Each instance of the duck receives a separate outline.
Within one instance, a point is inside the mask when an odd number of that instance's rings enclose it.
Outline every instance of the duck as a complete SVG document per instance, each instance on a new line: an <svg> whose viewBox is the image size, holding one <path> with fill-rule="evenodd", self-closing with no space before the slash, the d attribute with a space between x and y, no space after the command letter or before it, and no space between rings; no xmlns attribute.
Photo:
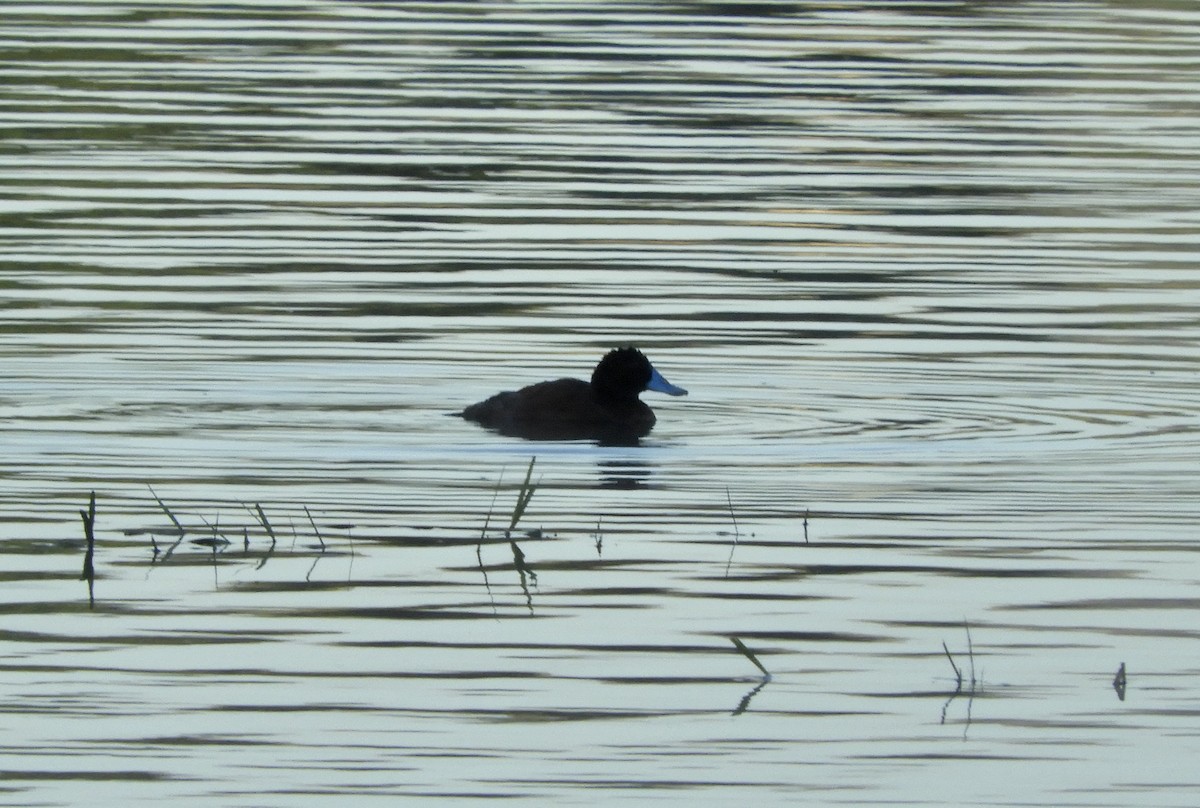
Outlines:
<svg viewBox="0 0 1200 808"><path fill-rule="evenodd" d="M596 365L589 381L573 378L565 378L533 384L514 391L504 391L465 408L457 415L500 434L532 440L569 440L588 439L606 443L634 443L651 431L657 420L653 410L639 398L640 393L649 390L673 396L686 396L687 390L669 383L638 348L630 346L610 350Z"/></svg>

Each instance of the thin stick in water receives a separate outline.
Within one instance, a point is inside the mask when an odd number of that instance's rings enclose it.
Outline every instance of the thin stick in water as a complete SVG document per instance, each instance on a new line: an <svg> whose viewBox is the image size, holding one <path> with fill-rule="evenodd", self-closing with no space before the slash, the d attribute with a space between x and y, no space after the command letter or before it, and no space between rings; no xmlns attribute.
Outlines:
<svg viewBox="0 0 1200 808"><path fill-rule="evenodd" d="M769 672L752 651L737 637L731 636L729 639L740 652L753 664L762 672L767 679L772 678Z"/></svg>
<svg viewBox="0 0 1200 808"><path fill-rule="evenodd" d="M324 552L326 549L326 545L320 532L307 506L305 504L304 509L316 536L319 542L321 551Z"/></svg>
<svg viewBox="0 0 1200 808"><path fill-rule="evenodd" d="M256 503L253 511L250 512L255 515L270 539L272 550L276 545L276 536L274 530L266 516L261 504Z"/></svg>
<svg viewBox="0 0 1200 808"><path fill-rule="evenodd" d="M81 580L86 580L88 585L89 608L94 608L94 586L95 576L94 563L95 535L94 531L96 510L96 503L95 492L92 490L90 497L88 511L80 510L80 515L83 522L86 544Z"/></svg>
<svg viewBox="0 0 1200 808"><path fill-rule="evenodd" d="M95 542L94 531L96 504L95 494L92 490L88 510L79 510L83 524L85 535L86 545L81 580L94 580L94 554Z"/></svg>
<svg viewBox="0 0 1200 808"><path fill-rule="evenodd" d="M727 502L733 526L733 535L730 548L730 551L725 570L725 577L728 577L731 569L733 555L738 544L740 535L735 513L732 504L731 495L728 486L726 486Z"/></svg>
<svg viewBox="0 0 1200 808"><path fill-rule="evenodd" d="M975 669L975 665L972 640L969 628L969 624L964 620L964 626L966 634L968 646L968 656L970 664L971 673L970 682L973 691L977 682Z"/></svg>
<svg viewBox="0 0 1200 808"><path fill-rule="evenodd" d="M158 496L151 486L147 484L148 488L160 507L175 526L179 536L183 537L185 530L180 522L172 512Z"/></svg>
<svg viewBox="0 0 1200 808"><path fill-rule="evenodd" d="M533 456L527 469L526 476L520 488L508 531L513 531L524 513L537 488L537 485L531 485L531 479L532 473L536 460L536 456Z"/></svg>
<svg viewBox="0 0 1200 808"><path fill-rule="evenodd" d="M955 673L957 684L957 688L961 691L962 683L962 673L956 664L944 641L942 643L945 654Z"/></svg>

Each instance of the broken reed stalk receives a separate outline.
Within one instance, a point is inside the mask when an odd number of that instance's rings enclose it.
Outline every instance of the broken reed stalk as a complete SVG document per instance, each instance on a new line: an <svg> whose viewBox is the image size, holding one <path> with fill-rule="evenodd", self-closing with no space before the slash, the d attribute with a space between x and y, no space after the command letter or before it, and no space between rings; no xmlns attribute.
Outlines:
<svg viewBox="0 0 1200 808"><path fill-rule="evenodd" d="M966 633L968 646L968 658L970 674L969 682L973 694L978 683L976 675L972 638L970 634L969 624L964 620L964 628ZM964 673L955 662L944 640L942 644L944 652L955 674L956 680L956 693L961 691L964 679Z"/></svg>
<svg viewBox="0 0 1200 808"><path fill-rule="evenodd" d="M752 651L738 638L734 636L730 636L729 638L736 648L753 664L760 670L767 679L772 678L769 672Z"/></svg>
<svg viewBox="0 0 1200 808"><path fill-rule="evenodd" d="M91 491L88 510L79 510L83 524L86 543L85 557L84 559L81 580L94 578L94 549L95 543L94 530L96 503L95 492Z"/></svg>
<svg viewBox="0 0 1200 808"><path fill-rule="evenodd" d="M176 537L172 544L159 554L157 545L152 535L151 540L155 550L153 563L165 562L172 556L176 548L181 544L186 533L185 529L179 520L165 503L161 499L148 483L147 487L159 506L167 516L175 527Z"/></svg>
<svg viewBox="0 0 1200 808"><path fill-rule="evenodd" d="M502 486L505 469L505 467L502 467L495 487L493 491L493 495L489 504L489 509L486 515L484 524L481 530L480 541L481 545L486 537L488 529L490 526L490 521L494 512L495 504Z"/></svg>
<svg viewBox="0 0 1200 808"><path fill-rule="evenodd" d="M731 568L734 554L739 542L740 535L735 513L732 504L731 495L728 486L725 487L726 492L727 502L733 526L733 533L730 546L730 550L724 573L725 577L728 578Z"/></svg>
<svg viewBox="0 0 1200 808"><path fill-rule="evenodd" d="M172 512L158 496L151 486L147 484L148 488L160 507L175 526L180 537L184 536L185 530L180 522Z"/></svg>
<svg viewBox="0 0 1200 808"><path fill-rule="evenodd" d="M95 604L94 595L94 587L95 575L94 564L95 534L94 530L95 524L96 500L94 491L91 491L88 510L79 510L84 527L86 547L81 579L86 581L88 586L89 608L93 609Z"/></svg>
<svg viewBox="0 0 1200 808"><path fill-rule="evenodd" d="M274 530L266 516L261 504L256 503L251 513L255 516L262 526L270 539L272 550L276 545L276 536Z"/></svg>
<svg viewBox="0 0 1200 808"><path fill-rule="evenodd" d="M323 553L326 550L326 546L322 536L307 506L305 504L304 509L320 545L320 548Z"/></svg>
<svg viewBox="0 0 1200 808"><path fill-rule="evenodd" d="M976 676L972 640L969 628L969 624L964 620L964 627L966 634L968 646L968 658L970 665L970 679L972 690L974 690L977 681Z"/></svg>
<svg viewBox="0 0 1200 808"><path fill-rule="evenodd" d="M962 682L962 673L954 661L952 656L944 640L942 644L945 654L955 673L957 684L957 689L961 690Z"/></svg>
<svg viewBox="0 0 1200 808"><path fill-rule="evenodd" d="M482 559L482 545L486 537L492 514L492 508L489 506L489 510L485 518L485 522L482 528L480 537L476 547L477 560L480 568L484 575L485 585L487 584L486 571ZM493 504L494 506L495 495L493 498Z"/></svg>
<svg viewBox="0 0 1200 808"><path fill-rule="evenodd" d="M508 531L510 532L515 529L518 523L525 511L536 490L537 486L531 484L532 473L536 460L536 456L532 456L530 461L524 481L520 487Z"/></svg>

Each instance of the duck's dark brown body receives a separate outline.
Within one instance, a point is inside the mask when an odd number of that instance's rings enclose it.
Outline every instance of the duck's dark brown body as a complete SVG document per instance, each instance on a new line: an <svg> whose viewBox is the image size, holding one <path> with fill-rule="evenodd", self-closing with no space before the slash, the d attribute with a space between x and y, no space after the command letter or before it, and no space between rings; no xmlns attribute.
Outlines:
<svg viewBox="0 0 1200 808"><path fill-rule="evenodd" d="M463 417L504 434L535 440L603 439L638 438L648 434L656 423L656 418L650 407L636 398L626 402L601 402L594 394L590 384L578 379L565 378L531 385L516 391L502 392L467 408L462 413Z"/></svg>
<svg viewBox="0 0 1200 808"><path fill-rule="evenodd" d="M592 439L604 442L621 442L634 441L648 434L657 422L653 411L637 397L644 389L655 389L674 395L685 395L686 391L669 384L654 369L640 352L631 347L610 352L597 366L590 382L567 378L533 384L518 390L499 393L462 411L462 417L506 435L536 440Z"/></svg>

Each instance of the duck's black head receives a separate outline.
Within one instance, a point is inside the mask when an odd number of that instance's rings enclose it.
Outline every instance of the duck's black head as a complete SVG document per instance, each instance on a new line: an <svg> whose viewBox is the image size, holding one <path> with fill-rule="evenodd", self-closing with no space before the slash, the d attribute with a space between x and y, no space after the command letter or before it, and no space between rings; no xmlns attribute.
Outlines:
<svg viewBox="0 0 1200 808"><path fill-rule="evenodd" d="M617 402L635 400L643 390L653 390L675 396L687 395L687 391L666 381L639 350L632 346L613 350L604 356L593 371L590 384L600 400Z"/></svg>

